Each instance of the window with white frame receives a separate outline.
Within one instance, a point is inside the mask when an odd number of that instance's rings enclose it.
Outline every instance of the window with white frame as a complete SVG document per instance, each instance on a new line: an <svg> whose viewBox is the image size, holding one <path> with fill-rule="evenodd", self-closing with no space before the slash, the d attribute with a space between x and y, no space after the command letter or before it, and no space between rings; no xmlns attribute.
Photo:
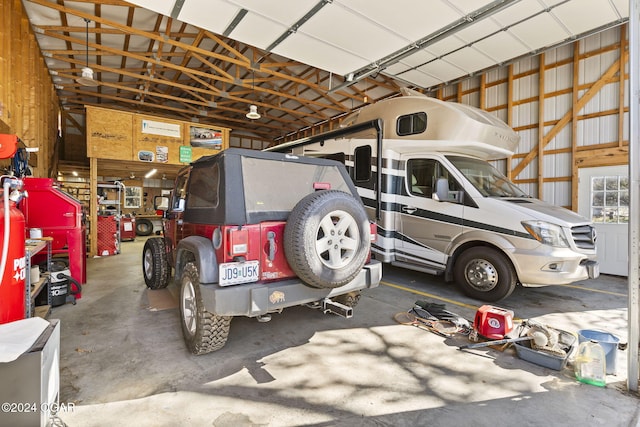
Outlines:
<svg viewBox="0 0 640 427"><path fill-rule="evenodd" d="M627 224L629 220L629 178L626 176L602 176L591 178L591 220L595 223L618 224Z"/></svg>

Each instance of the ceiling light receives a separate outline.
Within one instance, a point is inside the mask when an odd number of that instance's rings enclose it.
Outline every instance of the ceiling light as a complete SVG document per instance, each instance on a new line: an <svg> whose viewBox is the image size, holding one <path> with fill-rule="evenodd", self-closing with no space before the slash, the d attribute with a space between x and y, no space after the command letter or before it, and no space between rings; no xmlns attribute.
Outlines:
<svg viewBox="0 0 640 427"><path fill-rule="evenodd" d="M72 171L72 175L75 177L79 176L78 175L78 172L76 171Z"/></svg>
<svg viewBox="0 0 640 427"><path fill-rule="evenodd" d="M84 86L96 86L99 84L93 78L93 70L89 67L88 50L88 26L90 21L87 19L85 19L86 25L86 67L82 68L82 76L75 81Z"/></svg>
<svg viewBox="0 0 640 427"><path fill-rule="evenodd" d="M255 105L250 105L249 110L249 111L246 115L246 117L253 120L262 118L261 117L261 116L257 111L257 106Z"/></svg>
<svg viewBox="0 0 640 427"><path fill-rule="evenodd" d="M157 171L158 170L154 168L152 169L146 173L144 177L147 179L154 175Z"/></svg>
<svg viewBox="0 0 640 427"><path fill-rule="evenodd" d="M257 111L257 106L255 105L251 105L250 104L249 111L246 115L246 117L252 120L260 119L260 115ZM255 92L255 71L252 70L252 92Z"/></svg>

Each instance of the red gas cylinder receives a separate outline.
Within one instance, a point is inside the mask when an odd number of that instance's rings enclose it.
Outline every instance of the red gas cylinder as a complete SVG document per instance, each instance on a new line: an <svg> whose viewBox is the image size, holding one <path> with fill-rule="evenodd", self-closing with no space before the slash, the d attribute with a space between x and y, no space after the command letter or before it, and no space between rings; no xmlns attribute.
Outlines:
<svg viewBox="0 0 640 427"><path fill-rule="evenodd" d="M25 318L25 289L26 269L25 246L25 219L22 213L16 206L15 202L9 201L9 211L10 225L8 239L8 248L5 266L0 285L0 324L6 323ZM2 255L2 250L5 236L4 229L5 212L4 205L0 198L0 258Z"/></svg>
<svg viewBox="0 0 640 427"><path fill-rule="evenodd" d="M497 340L505 338L506 335L513 330L513 311L489 305L482 305L477 311L475 316L473 325L476 332L480 335L488 339Z"/></svg>

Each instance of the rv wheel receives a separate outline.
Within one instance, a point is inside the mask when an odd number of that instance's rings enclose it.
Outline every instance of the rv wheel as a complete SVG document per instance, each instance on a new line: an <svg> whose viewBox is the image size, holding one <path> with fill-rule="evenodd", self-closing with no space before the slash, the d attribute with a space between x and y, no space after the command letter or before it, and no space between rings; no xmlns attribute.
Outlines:
<svg viewBox="0 0 640 427"><path fill-rule="evenodd" d="M484 247L474 247L464 251L457 259L454 266L454 276L457 283L465 294L471 297L488 302L496 302L509 296L516 287L516 275L513 267L508 259L498 251L492 248Z"/></svg>
<svg viewBox="0 0 640 427"><path fill-rule="evenodd" d="M226 343L228 336L232 317L216 315L206 310L202 301L198 268L192 263L188 263L184 268L181 280L180 302L179 307L184 340L189 350L196 355L205 354L222 348Z"/></svg>
<svg viewBox="0 0 640 427"><path fill-rule="evenodd" d="M145 282L148 288L155 290L164 288L169 284L170 268L168 261L163 238L150 238L145 243L142 256L143 274Z"/></svg>
<svg viewBox="0 0 640 427"><path fill-rule="evenodd" d="M309 286L317 288L334 288L342 286L353 280L365 264L370 248L370 228L368 219L361 202L345 192L334 190L327 190L309 194L295 206L288 218L284 234L284 246L286 258L294 272Z"/></svg>

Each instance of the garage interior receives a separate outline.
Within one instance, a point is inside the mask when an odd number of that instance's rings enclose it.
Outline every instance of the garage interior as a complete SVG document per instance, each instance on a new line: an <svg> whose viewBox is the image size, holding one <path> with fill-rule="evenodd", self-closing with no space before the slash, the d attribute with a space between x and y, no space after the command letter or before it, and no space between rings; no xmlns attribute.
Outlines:
<svg viewBox="0 0 640 427"><path fill-rule="evenodd" d="M52 304L52 295L32 301L30 288L23 312L0 328L37 318L46 318L52 337L60 335L54 363L20 370L9 362L0 362L3 401L11 398L19 381L40 381L46 371L58 405L55 411L43 411L39 400L36 418L1 411L0 425L129 425L291 426L296 425L488 425L638 425L638 350L639 308L637 219L628 213L637 209L637 104L638 8L633 0L522 0L366 2L354 0L319 0L263 2L235 0L130 1L0 0L0 162L7 175L23 177L29 196L23 204L25 242L17 241L31 262L47 265L37 273L28 267L27 284L38 273L50 294L55 284L46 278L53 268L61 268L69 275L68 295ZM251 318L234 318L227 346L202 357L190 354L181 339L177 286L155 291L146 288L140 265L144 241L161 233L161 217L152 205L156 196L168 195L181 168L200 157L235 147L258 150L336 130L351 112L399 95L404 87L441 100L479 107L507 123L521 138L515 155L493 163L527 194L595 221L601 277L567 285L536 288L520 288L496 306L513 311L515 320L534 319L565 331L598 330L612 333L620 342L613 352L617 373L607 375L605 388L577 382L570 359L559 371L518 358L514 346L466 349L467 337L442 337L421 328L398 324L393 316L426 299L471 320L484 303L467 297L440 277L385 265L380 287L365 291L350 320L303 307L288 308L264 324ZM589 182L594 177L616 177L619 186L608 216L594 218ZM193 145L194 131L216 141L212 148ZM144 125L163 127L159 134L144 133ZM68 266L59 267L58 260L67 257Z"/></svg>

